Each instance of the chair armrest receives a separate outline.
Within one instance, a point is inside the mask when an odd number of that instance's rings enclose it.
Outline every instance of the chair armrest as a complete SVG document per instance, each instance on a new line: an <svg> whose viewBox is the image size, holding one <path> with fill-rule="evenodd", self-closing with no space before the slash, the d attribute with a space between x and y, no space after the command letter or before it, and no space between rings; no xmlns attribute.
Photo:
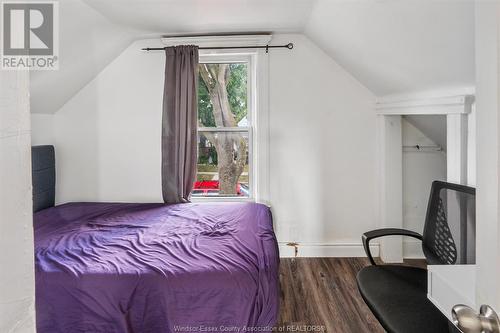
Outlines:
<svg viewBox="0 0 500 333"><path fill-rule="evenodd" d="M422 240L422 235L412 231L404 229L394 228L386 228L382 229L378 229L367 232L362 235L362 241L364 249L372 265L376 265L376 264L373 258L369 247L369 243L372 239L381 237L386 236L400 235L401 236L407 236L415 238Z"/></svg>

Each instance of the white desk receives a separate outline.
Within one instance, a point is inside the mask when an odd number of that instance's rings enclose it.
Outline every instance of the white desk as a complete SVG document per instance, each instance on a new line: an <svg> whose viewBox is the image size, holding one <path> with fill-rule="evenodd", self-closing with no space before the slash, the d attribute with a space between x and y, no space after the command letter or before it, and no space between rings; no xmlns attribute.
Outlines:
<svg viewBox="0 0 500 333"><path fill-rule="evenodd" d="M428 297L440 311L447 316L451 321L451 311L453 306L457 304L465 304L475 309L476 289L475 277L476 265L428 265Z"/></svg>

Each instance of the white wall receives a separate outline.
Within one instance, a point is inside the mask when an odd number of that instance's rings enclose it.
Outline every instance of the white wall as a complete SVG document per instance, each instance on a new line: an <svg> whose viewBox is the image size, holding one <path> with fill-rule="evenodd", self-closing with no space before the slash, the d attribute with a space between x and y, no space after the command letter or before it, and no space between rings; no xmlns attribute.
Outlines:
<svg viewBox="0 0 500 333"><path fill-rule="evenodd" d="M373 108L374 96L348 73L306 38L301 36L286 36L273 39L273 43L282 44L292 40L296 47L290 52L270 52L270 160L271 164L270 177L271 201L276 222L278 238L282 241L291 241L308 244L325 254L337 252L334 248L321 245L360 243L361 234L376 226L375 202L376 152L376 117Z"/></svg>
<svg viewBox="0 0 500 333"><path fill-rule="evenodd" d="M27 72L9 71L0 71L0 78L0 332L21 333L35 332L35 305L33 243L31 173L30 130L29 107L29 81Z"/></svg>
<svg viewBox="0 0 500 333"><path fill-rule="evenodd" d="M32 132L31 141L32 145L40 145L55 144L55 140L54 115L50 114L31 114L31 126Z"/></svg>
<svg viewBox="0 0 500 333"><path fill-rule="evenodd" d="M143 46L151 45L152 41L148 40L132 44L102 72L76 95L55 114L55 127L58 173L57 202L81 200L152 202L161 201L161 176L160 172L161 160L161 114L164 61L163 52L154 52L146 53L140 50Z"/></svg>
<svg viewBox="0 0 500 333"><path fill-rule="evenodd" d="M446 181L446 173L447 167L445 151L436 152L426 151L403 150L403 228L412 230L422 234L425 220L431 185L434 180L439 180ZM437 144L409 122L403 116L402 125L402 134L403 146L413 146L417 145L426 146L435 145ZM421 241L406 238L403 240L404 244L403 254L405 258L424 257L421 248ZM446 119L441 130L446 138ZM435 116L413 116L416 117L437 117Z"/></svg>
<svg viewBox="0 0 500 333"><path fill-rule="evenodd" d="M73 98L54 116L54 130L56 150L56 199L58 203L72 201L93 201L100 200L99 164L100 158L98 124L99 120L98 111L99 97L94 94L88 85ZM117 164L117 170L121 169L121 165Z"/></svg>
<svg viewBox="0 0 500 333"><path fill-rule="evenodd" d="M274 36L273 43L282 44L291 41L295 43L294 50L271 50L270 56L270 192L277 233L281 242L300 241L321 252L335 253L337 248L331 245L348 245L339 250L361 255L360 237L362 233L376 226L375 213L375 152L376 148L375 131L374 95L354 79L327 55L301 34ZM163 52L143 53L140 47L156 45L157 40L136 41L54 115L54 129L57 154L58 172L57 201L61 202L79 200L122 201L161 201L160 156L161 112L164 59Z"/></svg>

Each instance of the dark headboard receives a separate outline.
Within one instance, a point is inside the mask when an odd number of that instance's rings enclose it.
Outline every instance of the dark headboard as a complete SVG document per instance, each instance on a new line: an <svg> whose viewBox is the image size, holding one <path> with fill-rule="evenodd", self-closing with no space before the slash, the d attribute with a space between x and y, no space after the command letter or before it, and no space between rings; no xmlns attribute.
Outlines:
<svg viewBox="0 0 500 333"><path fill-rule="evenodd" d="M55 183L56 179L55 164L55 151L53 146L47 145L41 146L32 146L32 174L33 196L33 212L37 212L55 205Z"/></svg>

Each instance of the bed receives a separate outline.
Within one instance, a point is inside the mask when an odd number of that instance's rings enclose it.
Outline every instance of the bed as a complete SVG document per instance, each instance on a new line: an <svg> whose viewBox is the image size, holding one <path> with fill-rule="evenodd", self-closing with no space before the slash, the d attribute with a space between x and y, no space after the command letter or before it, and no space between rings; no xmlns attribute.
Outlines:
<svg viewBox="0 0 500 333"><path fill-rule="evenodd" d="M270 212L266 206L254 203L145 204L135 203L70 203L54 206L55 164L53 146L33 147L33 174L36 289L37 331L41 333L101 332L106 333L186 332L271 331L277 320L279 307L278 250Z"/></svg>

